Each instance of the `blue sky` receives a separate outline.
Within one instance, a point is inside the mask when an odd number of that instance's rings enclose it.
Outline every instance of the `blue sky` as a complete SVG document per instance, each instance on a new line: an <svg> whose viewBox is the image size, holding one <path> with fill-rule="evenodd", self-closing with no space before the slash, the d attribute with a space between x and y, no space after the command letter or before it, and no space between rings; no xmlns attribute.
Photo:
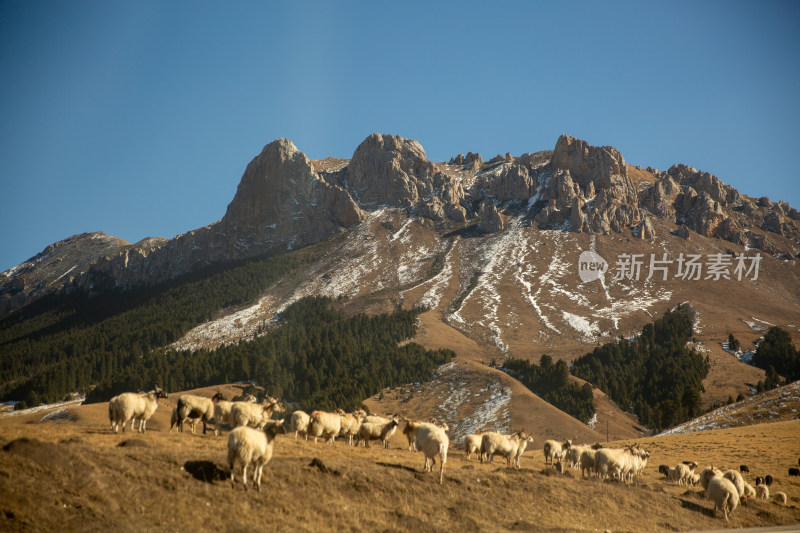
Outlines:
<svg viewBox="0 0 800 533"><path fill-rule="evenodd" d="M375 131L418 139L434 162L474 150L487 157L552 149L561 132L620 150L629 163L663 169L683 162L713 173L745 194L784 200L800 208L797 129L800 124L800 3L794 2L466 2L234 2L0 1L0 272L26 260L51 243L81 232L104 231L133 243L147 236L170 237L221 219L247 164L271 139L288 137L311 158L349 157L364 137Z"/></svg>

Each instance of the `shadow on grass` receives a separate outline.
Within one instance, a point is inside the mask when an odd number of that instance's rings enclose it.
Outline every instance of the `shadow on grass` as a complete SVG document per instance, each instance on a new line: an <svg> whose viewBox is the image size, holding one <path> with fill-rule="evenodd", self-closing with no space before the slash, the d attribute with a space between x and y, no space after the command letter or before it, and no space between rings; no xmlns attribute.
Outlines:
<svg viewBox="0 0 800 533"><path fill-rule="evenodd" d="M213 483L215 481L223 481L228 478L228 474L214 463L210 461L187 461L184 465L184 469L197 480L209 483Z"/></svg>
<svg viewBox="0 0 800 533"><path fill-rule="evenodd" d="M701 513L709 517L714 518L715 514L714 509L710 509L691 501L681 498L679 498L682 507L686 509Z"/></svg>
<svg viewBox="0 0 800 533"><path fill-rule="evenodd" d="M376 462L377 465L389 468L399 469L414 473L420 473L417 469L403 465L391 463L381 462Z"/></svg>

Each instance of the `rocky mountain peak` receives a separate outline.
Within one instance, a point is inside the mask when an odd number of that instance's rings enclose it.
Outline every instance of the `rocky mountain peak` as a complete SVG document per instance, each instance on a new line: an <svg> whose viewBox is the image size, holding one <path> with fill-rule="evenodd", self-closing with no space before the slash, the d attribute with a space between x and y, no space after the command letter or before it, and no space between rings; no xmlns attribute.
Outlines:
<svg viewBox="0 0 800 533"><path fill-rule="evenodd" d="M595 190L608 188L628 179L625 160L617 149L611 146L595 147L584 141L565 134L560 136L552 153L550 166L553 171L569 171L574 181L584 190L591 182Z"/></svg>
<svg viewBox="0 0 800 533"><path fill-rule="evenodd" d="M427 158L424 150L417 140L403 138L399 136L374 133L369 136L357 147L347 168L347 185L359 204L367 208L372 208L382 205L405 207L411 207L422 197L432 192L431 181L436 169Z"/></svg>

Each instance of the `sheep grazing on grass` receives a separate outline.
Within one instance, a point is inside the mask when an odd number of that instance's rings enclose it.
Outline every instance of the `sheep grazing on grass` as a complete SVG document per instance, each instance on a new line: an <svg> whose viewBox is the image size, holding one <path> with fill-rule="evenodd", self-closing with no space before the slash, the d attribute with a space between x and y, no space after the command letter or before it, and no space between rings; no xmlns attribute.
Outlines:
<svg viewBox="0 0 800 533"><path fill-rule="evenodd" d="M222 396L218 393L211 398L196 395L186 394L182 395L178 399L176 410L176 417L174 425L171 424L171 428L177 426L179 432L183 432L183 424L188 418L193 421L191 425L193 435L194 434L195 422L200 419L203 424L203 434L207 433L207 424L210 419L214 418L215 404Z"/></svg>
<svg viewBox="0 0 800 533"><path fill-rule="evenodd" d="M231 470L231 486L235 488L235 473L238 465L241 465L243 486L247 490L247 472L248 466L253 465L254 469L253 476L253 482L258 491L260 491L263 468L268 464L273 455L273 444L276 434L286 433L282 419L273 423L266 424L263 430L242 426L233 429L230 433L228 439L228 463Z"/></svg>
<svg viewBox="0 0 800 533"><path fill-rule="evenodd" d="M744 496L745 497L741 498L743 502L747 501L747 499L754 498L756 498L756 492L755 488L751 485L749 483L745 482L744 487Z"/></svg>
<svg viewBox="0 0 800 533"><path fill-rule="evenodd" d="M741 473L749 473L749 468L748 466L743 464L744 465L740 465L739 469Z"/></svg>
<svg viewBox="0 0 800 533"><path fill-rule="evenodd" d="M440 456L440 476L439 483L443 483L443 471L446 463L449 444L449 440L445 429L434 424L428 423L419 423L414 431L415 437L416 449L420 451L424 454L425 458L424 471L431 472L434 465L436 455Z"/></svg>
<svg viewBox="0 0 800 533"><path fill-rule="evenodd" d="M767 486L771 486L771 485L773 482L773 477L770 475L766 475L764 478L764 482Z"/></svg>
<svg viewBox="0 0 800 533"><path fill-rule="evenodd" d="M467 435L464 442L464 447L467 455L467 459L470 460L470 458L473 453L477 455L479 459L482 459L481 447L482 437L482 433L478 432L480 433Z"/></svg>
<svg viewBox="0 0 800 533"><path fill-rule="evenodd" d="M353 437L357 435L363 420L366 416L366 413L362 410L357 410L352 413L345 413L343 410L339 409L336 411L340 414L341 420L341 424L340 435L345 437L348 445L353 445Z"/></svg>
<svg viewBox="0 0 800 533"><path fill-rule="evenodd" d="M768 500L769 498L769 488L765 485L762 484L755 487L756 495L756 497L761 499Z"/></svg>
<svg viewBox="0 0 800 533"><path fill-rule="evenodd" d="M310 421L310 416L302 410L298 410L293 412L291 419L291 427L295 434L295 440L299 436L304 438L307 442L308 438L308 428Z"/></svg>
<svg viewBox="0 0 800 533"><path fill-rule="evenodd" d="M787 503L787 496L785 493L781 492L777 492L773 495L776 502L777 503L781 503L779 504L786 505Z"/></svg>
<svg viewBox="0 0 800 533"><path fill-rule="evenodd" d="M727 471L723 474L723 478L727 479L733 483L737 490L737 494L741 500L746 499L745 490L745 482L740 472L731 469Z"/></svg>
<svg viewBox="0 0 800 533"><path fill-rule="evenodd" d="M737 488L730 480L725 478L718 469L711 467L703 470L701 474L701 484L704 486L706 498L714 502L715 506L714 510L720 509L723 513L724 517L727 523L729 515L735 510L739 503L739 498Z"/></svg>
<svg viewBox="0 0 800 533"><path fill-rule="evenodd" d="M791 477L800 476L800 469L792 467L793 468L789 468L788 473L789 476Z"/></svg>
<svg viewBox="0 0 800 533"><path fill-rule="evenodd" d="M314 438L315 444L318 438L323 438L328 442L333 443L336 436L341 432L341 417L337 412L313 411L310 416L308 434Z"/></svg>
<svg viewBox="0 0 800 533"><path fill-rule="evenodd" d="M123 393L112 398L109 402L109 418L112 430L117 434L121 424L122 431L124 432L127 421L131 420L131 429L135 430L135 424L137 419L139 422L138 431L141 433L146 433L146 422L154 413L158 407L158 398L167 398L167 394L157 387L148 393Z"/></svg>
<svg viewBox="0 0 800 533"><path fill-rule="evenodd" d="M678 485L684 485L690 482L693 474L694 474L694 470L691 465L683 464L679 464L674 467L669 469L667 478L678 483Z"/></svg>
<svg viewBox="0 0 800 533"><path fill-rule="evenodd" d="M260 404L245 402L235 402L231 408L231 413L232 425L235 427L247 426L260 429L265 427L275 411L281 412L277 399L271 398L264 403Z"/></svg>
<svg viewBox="0 0 800 533"><path fill-rule="evenodd" d="M658 469L660 474L664 475L666 477L670 476L669 475L670 468L666 465L661 464L663 465L659 465Z"/></svg>
<svg viewBox="0 0 800 533"><path fill-rule="evenodd" d="M359 441L364 441L366 447L370 447L369 441L380 440L384 448L388 448L388 439L394 434L399 423L398 418L394 418L385 423L374 423L366 422L362 423L358 432L358 437Z"/></svg>
<svg viewBox="0 0 800 533"><path fill-rule="evenodd" d="M569 449L572 444L570 440L567 440L563 443L553 440L546 440L543 446L543 450L545 459L545 465L547 465L549 460L550 465L553 465L553 461L557 459L560 460L565 451Z"/></svg>
<svg viewBox="0 0 800 533"><path fill-rule="evenodd" d="M632 481L634 477L640 475L649 457L649 453L635 445L631 445L621 449L600 449L595 452L595 469L600 478L604 480L607 476L618 477L620 481L627 482Z"/></svg>

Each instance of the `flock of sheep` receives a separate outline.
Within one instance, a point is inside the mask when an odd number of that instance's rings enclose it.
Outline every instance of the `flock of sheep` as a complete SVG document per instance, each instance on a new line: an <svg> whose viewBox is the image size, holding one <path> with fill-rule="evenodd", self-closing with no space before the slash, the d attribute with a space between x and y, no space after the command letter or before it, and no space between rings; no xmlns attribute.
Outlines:
<svg viewBox="0 0 800 533"><path fill-rule="evenodd" d="M771 474L764 477L759 476L755 478L756 486L754 487L744 479L742 474L749 473L748 465L741 465L739 471L731 469L723 473L720 469L710 466L697 473L697 463L688 461L670 468L665 465L659 465L659 472L668 479L676 482L680 485L694 486L700 485L705 492L706 497L715 502L715 510L721 510L726 520L731 513L736 509L740 502L746 502L748 498L758 498L766 500L770 498L769 486L773 481ZM788 502L784 492L777 492L772 495L776 501L784 505Z"/></svg>
<svg viewBox="0 0 800 533"><path fill-rule="evenodd" d="M286 432L283 419L273 420L273 414L285 410L275 398L268 398L260 404L251 396L248 401L226 401L220 392L211 398L188 394L180 396L172 413L170 432L175 428L182 432L184 422L189 422L193 433L197 422L203 422L203 433L207 432L207 422L213 418L215 422L215 434L219 435L222 424L228 424L232 429L228 438L228 462L231 473L231 482L235 487L235 471L241 470L243 485L247 488L247 469L253 467L253 484L260 491L262 471L272 458L275 436ZM320 438L331 443L341 435L349 445L379 441L385 449L402 421L409 450L422 452L425 458L424 471L431 472L438 455L440 462L439 483L442 483L449 445L446 424L408 420L400 416L384 417L368 414L360 409L350 414L338 409L333 412L315 411L308 413L296 410L291 417L291 426L296 438ZM581 470L581 477L615 478L626 484L641 476L650 454L636 444L618 448L604 448L601 444L575 445L569 440L563 442L548 440L543 443L545 466L551 465L561 472L567 467ZM739 504L750 498L768 499L772 476L757 477L755 487L746 482L741 473L750 473L746 465L724 472L712 466L698 472L697 463L688 461L671 468L661 464L658 471L679 485L701 486L706 497L721 511L726 520ZM495 455L501 456L509 467L520 468L520 458L533 439L522 430L509 435L488 431L466 436L463 445L469 461L474 453L481 462L492 462ZM115 433L130 420L132 428L145 433L147 421L158 407L158 399L168 395L157 387L152 392L124 393L109 400L109 420ZM776 492L773 496L777 502L786 504L786 493Z"/></svg>

